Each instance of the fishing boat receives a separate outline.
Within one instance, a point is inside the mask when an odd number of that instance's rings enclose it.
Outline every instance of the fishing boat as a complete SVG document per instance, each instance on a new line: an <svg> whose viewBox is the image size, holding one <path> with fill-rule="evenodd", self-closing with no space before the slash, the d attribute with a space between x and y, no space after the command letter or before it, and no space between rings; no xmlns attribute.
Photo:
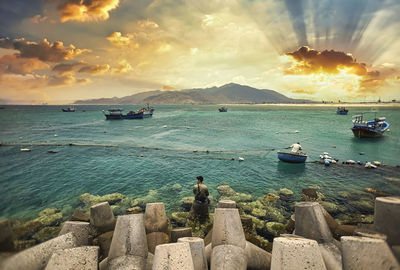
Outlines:
<svg viewBox="0 0 400 270"><path fill-rule="evenodd" d="M375 112L375 116L373 120L367 121L363 120L363 114L353 116L353 121L352 119L353 125L352 130L355 137L362 138L377 138L382 136L384 132L388 130L390 124L387 122L385 117L378 117L377 119Z"/></svg>
<svg viewBox="0 0 400 270"><path fill-rule="evenodd" d="M103 109L103 112L107 120L124 119L141 119L145 118L152 117L154 110L155 109L149 106L148 106L136 111L130 111L126 114L122 114L123 109L109 109L107 114Z"/></svg>
<svg viewBox="0 0 400 270"><path fill-rule="evenodd" d="M279 160L286 162L293 163L303 163L305 162L307 158L307 154L299 152L298 153L292 152L282 152L278 151L278 156Z"/></svg>
<svg viewBox="0 0 400 270"><path fill-rule="evenodd" d="M75 112L76 108L75 110L75 107L71 106L66 109L62 108L62 111L65 112Z"/></svg>
<svg viewBox="0 0 400 270"><path fill-rule="evenodd" d="M220 113L221 112L227 112L228 110L228 108L224 106L218 109Z"/></svg>
<svg viewBox="0 0 400 270"><path fill-rule="evenodd" d="M339 115L346 115L348 114L348 110L344 107L338 107L336 113Z"/></svg>

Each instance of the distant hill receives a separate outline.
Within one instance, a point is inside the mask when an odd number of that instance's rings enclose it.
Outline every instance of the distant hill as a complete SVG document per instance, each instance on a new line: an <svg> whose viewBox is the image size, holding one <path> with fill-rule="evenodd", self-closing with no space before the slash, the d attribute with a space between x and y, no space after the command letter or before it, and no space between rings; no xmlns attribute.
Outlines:
<svg viewBox="0 0 400 270"><path fill-rule="evenodd" d="M215 87L200 89L188 89L176 91L165 91L155 90L157 91L144 92L120 98L105 98L85 100L78 100L73 104L110 105L148 104L232 104L249 103L253 104L274 103L313 103L311 100L291 99L275 91L266 89L258 89L243 85L231 83L219 87Z"/></svg>

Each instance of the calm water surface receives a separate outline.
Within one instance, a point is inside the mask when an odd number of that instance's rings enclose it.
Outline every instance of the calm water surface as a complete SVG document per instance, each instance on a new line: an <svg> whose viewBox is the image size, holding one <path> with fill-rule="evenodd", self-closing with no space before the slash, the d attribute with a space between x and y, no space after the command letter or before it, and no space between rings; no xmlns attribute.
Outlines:
<svg viewBox="0 0 400 270"><path fill-rule="evenodd" d="M369 108L349 107L350 113L346 116L335 115L335 107L300 107L257 105L230 105L228 113L219 113L216 105L159 105L152 118L141 120L106 120L101 111L108 106L78 106L76 113L63 113L60 106L5 106L0 112L0 141L4 144L0 148L0 216L11 218L30 218L46 207L63 207L77 204L79 195L86 192L101 195L117 192L136 197L146 195L151 189L159 191L153 200L166 202L168 211L178 210L180 198L191 194L191 189L197 175L203 175L212 195L217 196L216 186L229 183L236 191L252 194L256 197L284 187L293 190L299 199L302 188L318 185L329 201L339 203L336 194L340 191L354 192L370 186L393 195L400 195L400 183L395 181L388 181L386 177L399 178L398 170L384 172L380 170L368 170L360 167L336 166L325 167L311 162L319 159L319 155L325 151L341 161L349 159L365 161L378 160L392 166L400 165L398 153L400 149L400 108L378 108L378 116L385 116L391 125L391 131L379 139L356 139L351 132L351 116L371 109ZM276 151L298 141L309 156L307 163L302 165L287 164L278 161ZM182 184L182 192L170 192L173 184ZM122 106L126 111L141 108L138 106ZM32 152L19 152L24 147L30 148ZM245 158L244 162L236 161L239 156ZM55 154L47 153L55 149Z"/></svg>

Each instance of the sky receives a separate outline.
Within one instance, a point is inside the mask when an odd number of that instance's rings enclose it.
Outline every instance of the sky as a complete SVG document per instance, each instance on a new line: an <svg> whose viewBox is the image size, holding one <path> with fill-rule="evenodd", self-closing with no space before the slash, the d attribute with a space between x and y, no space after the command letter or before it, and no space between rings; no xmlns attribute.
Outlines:
<svg viewBox="0 0 400 270"><path fill-rule="evenodd" d="M382 101L400 100L400 1L396 0L16 0L0 0L0 103L17 104L67 104L80 99L90 99L106 97L120 97L151 90L174 90L220 86L233 82L261 89L271 89L293 98L301 98L319 101Z"/></svg>

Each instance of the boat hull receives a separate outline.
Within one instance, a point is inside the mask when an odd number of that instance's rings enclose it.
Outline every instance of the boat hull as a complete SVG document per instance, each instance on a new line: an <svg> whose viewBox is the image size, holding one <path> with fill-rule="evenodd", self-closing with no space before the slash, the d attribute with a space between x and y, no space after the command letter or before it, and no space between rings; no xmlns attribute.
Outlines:
<svg viewBox="0 0 400 270"><path fill-rule="evenodd" d="M382 132L371 130L367 128L360 128L354 127L356 128L352 128L352 131L355 137L360 138L378 138L382 136L383 134L383 132Z"/></svg>
<svg viewBox="0 0 400 270"><path fill-rule="evenodd" d="M306 161L307 157L307 155L295 153L292 153L278 152L278 156L279 160L290 163L303 163Z"/></svg>
<svg viewBox="0 0 400 270"><path fill-rule="evenodd" d="M337 114L340 115L347 115L348 113L348 111L337 111Z"/></svg>

